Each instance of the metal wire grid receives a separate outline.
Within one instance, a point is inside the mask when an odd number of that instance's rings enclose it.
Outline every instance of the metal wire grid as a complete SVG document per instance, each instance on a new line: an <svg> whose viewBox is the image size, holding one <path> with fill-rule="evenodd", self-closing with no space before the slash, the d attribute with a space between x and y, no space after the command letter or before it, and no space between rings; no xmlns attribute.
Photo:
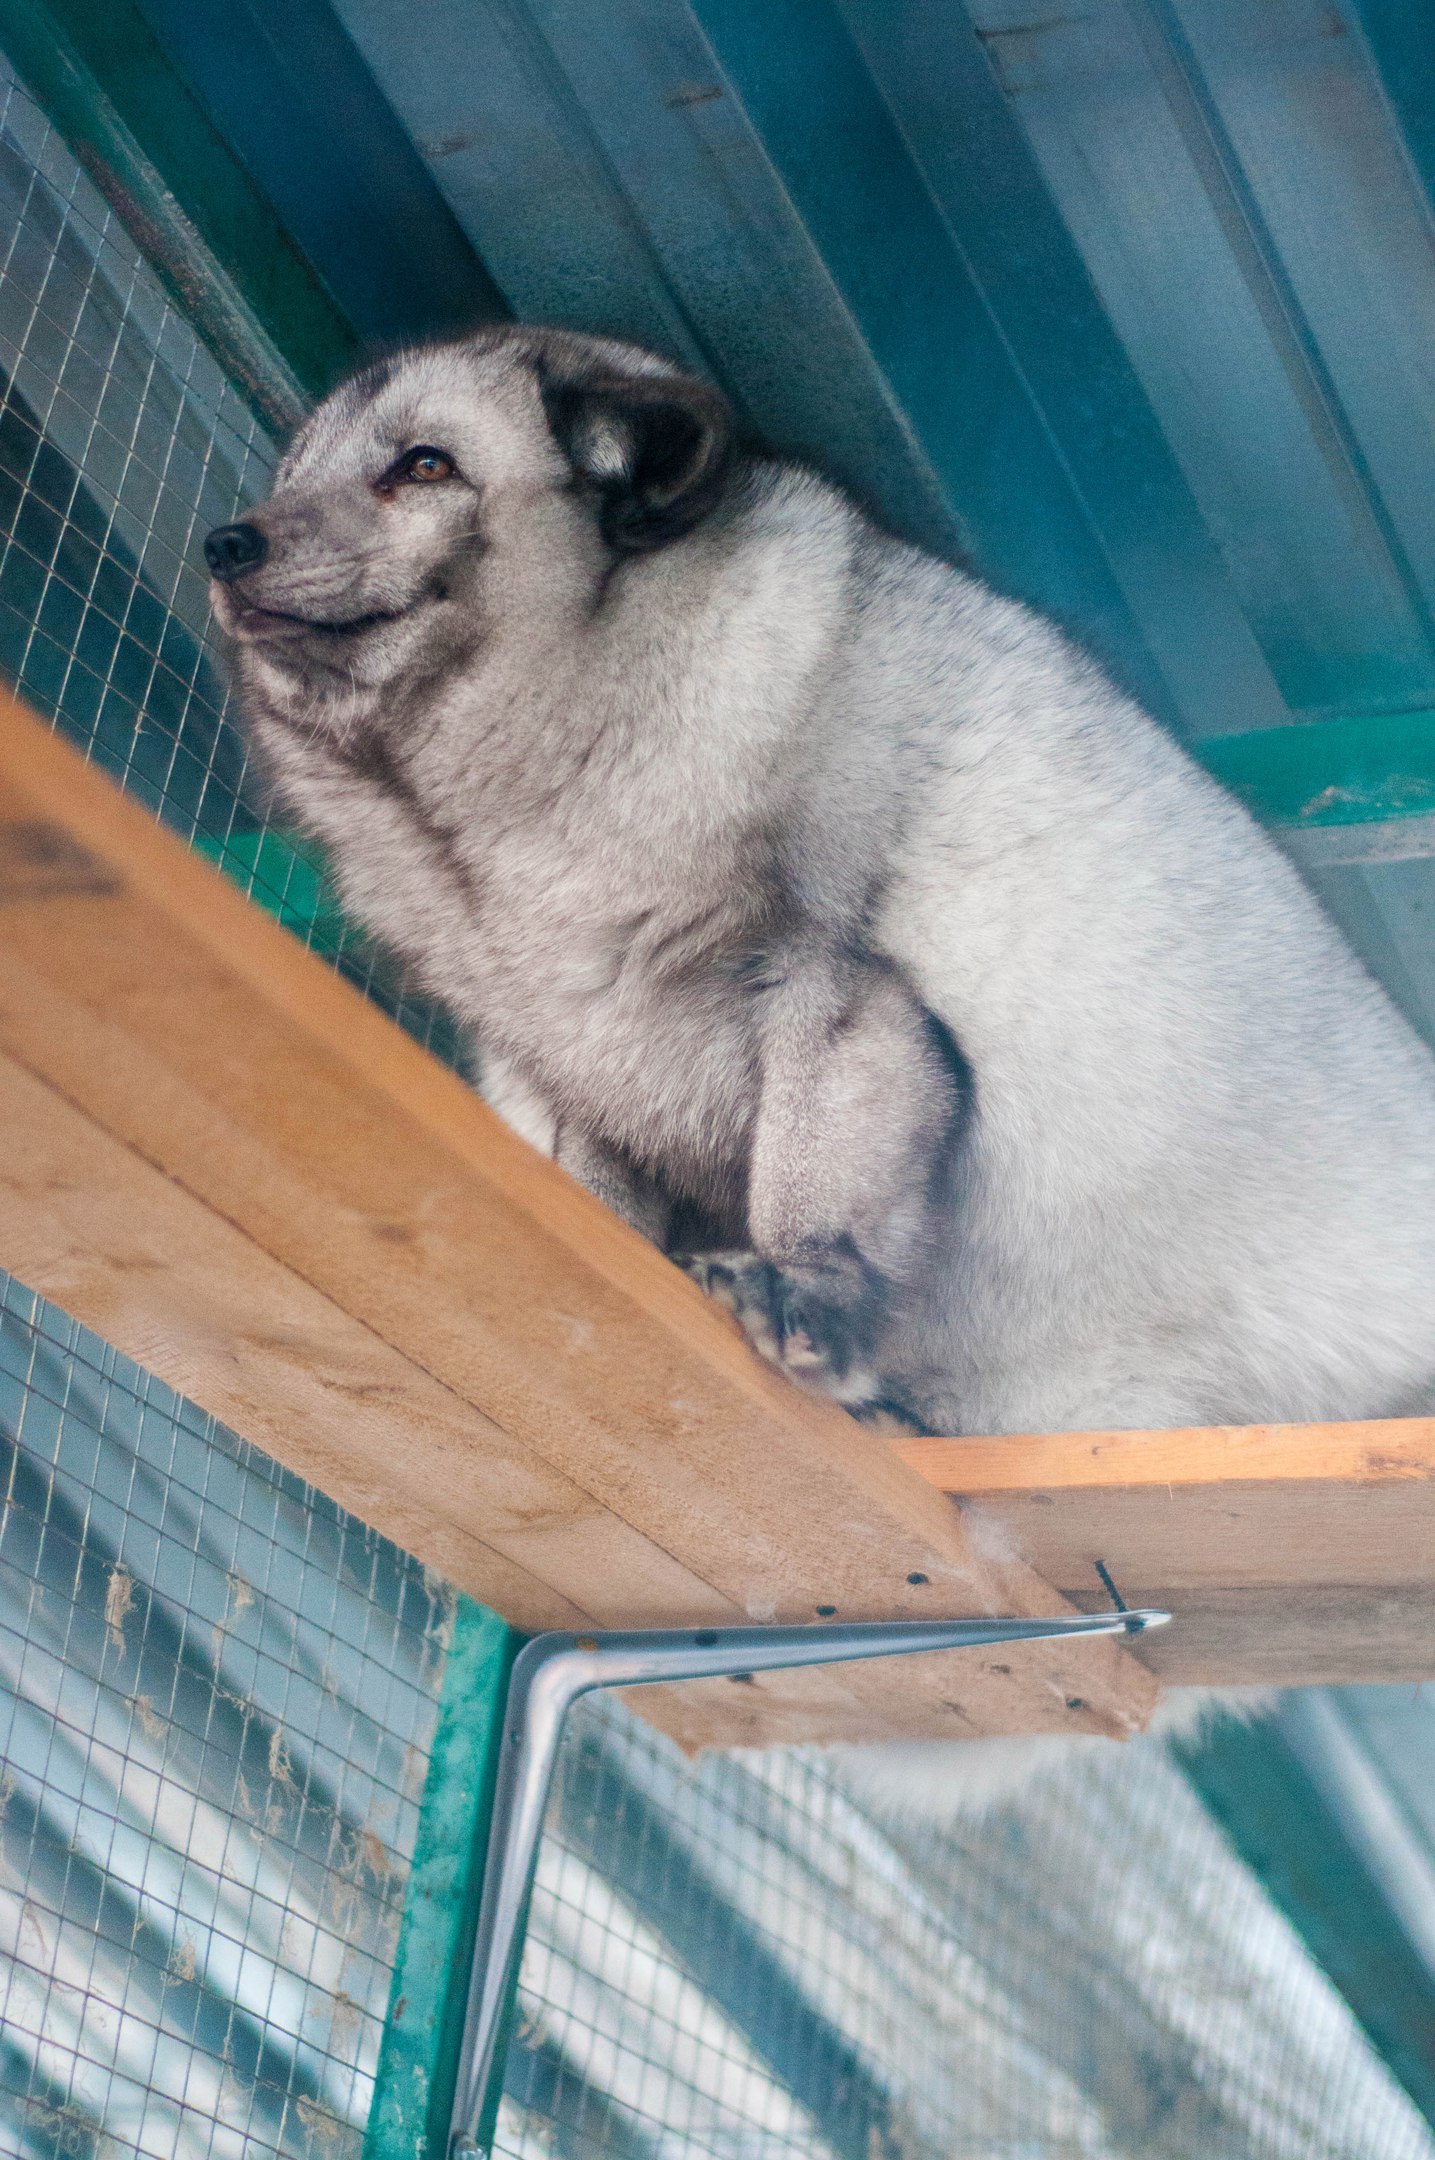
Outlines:
<svg viewBox="0 0 1435 2160"><path fill-rule="evenodd" d="M357 2155L368 2110L452 1604L417 1564L10 1279L0 1277L0 1441L6 1465L0 1538L0 1937L7 1962L0 2013L0 2141L24 2156L95 2152L256 2160L263 2154Z"/></svg>
<svg viewBox="0 0 1435 2160"><path fill-rule="evenodd" d="M441 1658L445 1606L420 1569L7 1279L0 1315L0 1394L9 1482L0 1553L0 1695L6 1724L0 1790L0 1935L10 1962L0 2034L0 2138L26 2154L356 2152L369 2097ZM453 1044L328 909L316 865L266 822L208 637L207 587L197 542L264 486L276 452L3 59L0 63L0 671L111 774L442 1053Z"/></svg>
<svg viewBox="0 0 1435 2160"><path fill-rule="evenodd" d="M199 548L206 530L233 517L267 485L278 451L189 326L44 115L0 59L0 337L0 673L160 816L212 856L254 896L447 1060L458 1055L452 1028L340 919L315 858L299 837L270 826L210 638L208 583Z"/></svg>
<svg viewBox="0 0 1435 2160"><path fill-rule="evenodd" d="M498 2146L505 2160L1075 2160L1435 2160L1435 2145L1321 1974L1230 1852L1159 1745L1077 1751L1006 1806L936 1836L904 1832L844 1787L839 1763L792 1750L692 1764L615 1702L580 1709L566 1747L540 1863ZM0 1427L8 1439L0 1572L0 1935L10 1967L0 2002L0 2137L19 2155L357 2155L367 2109L447 1627L447 1604L418 1567L16 1284L0 1293Z"/></svg>
<svg viewBox="0 0 1435 2160"><path fill-rule="evenodd" d="M693 1763L606 1698L575 1718L539 1868L497 2150L508 2160L786 2160L1209 2160L1431 2160L1435 2141L1311 1957L1225 1843L1160 1742L1077 1746L1026 1781L1017 1797L937 1832L906 1829L845 1787L837 1759L792 1750Z"/></svg>

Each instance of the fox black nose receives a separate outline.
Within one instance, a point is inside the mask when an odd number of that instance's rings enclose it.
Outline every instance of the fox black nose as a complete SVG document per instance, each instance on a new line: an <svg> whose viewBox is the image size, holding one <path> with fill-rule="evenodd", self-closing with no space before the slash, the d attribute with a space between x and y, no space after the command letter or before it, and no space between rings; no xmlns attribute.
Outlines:
<svg viewBox="0 0 1435 2160"><path fill-rule="evenodd" d="M267 556L267 541L262 531L251 523L240 522L220 526L209 533L204 542L204 556L214 577L224 582L230 582L261 565Z"/></svg>

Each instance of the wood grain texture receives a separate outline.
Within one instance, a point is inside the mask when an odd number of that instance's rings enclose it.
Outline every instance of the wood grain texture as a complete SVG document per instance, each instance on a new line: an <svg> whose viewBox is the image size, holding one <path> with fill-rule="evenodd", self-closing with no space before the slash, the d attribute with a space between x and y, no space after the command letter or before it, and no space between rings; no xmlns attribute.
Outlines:
<svg viewBox="0 0 1435 2160"><path fill-rule="evenodd" d="M961 1495L970 1523L989 1546L1019 1555L1087 1610L1106 1603L1095 1562L1102 1561L1129 1604L1166 1606L1176 1615L1171 1628L1144 1639L1139 1653L1167 1682L1263 1684L1428 1679L1435 1670L1435 1418L1331 1424L1056 1434L973 1440L903 1439L896 1452L940 1490Z"/></svg>
<svg viewBox="0 0 1435 2160"><path fill-rule="evenodd" d="M0 713L0 1263L518 1625L778 1619L1059 1611L1064 1601L1028 1566L983 1556L952 1505L877 1438L768 1373L689 1281L494 1118L468 1089L34 720L7 700ZM638 1695L637 1704L688 1743L1039 1730L1128 1731L1145 1717L1154 1690L1141 1666L1110 1642L951 1655Z"/></svg>

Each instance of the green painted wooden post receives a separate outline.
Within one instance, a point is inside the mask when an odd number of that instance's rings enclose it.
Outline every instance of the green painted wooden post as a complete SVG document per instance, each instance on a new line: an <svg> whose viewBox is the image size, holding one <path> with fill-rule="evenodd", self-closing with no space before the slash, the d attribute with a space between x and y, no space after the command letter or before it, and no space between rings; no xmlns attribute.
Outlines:
<svg viewBox="0 0 1435 2160"><path fill-rule="evenodd" d="M447 1659L365 2148L365 2160L443 2160L447 2143L509 1671L521 1639L495 1615L460 1597Z"/></svg>

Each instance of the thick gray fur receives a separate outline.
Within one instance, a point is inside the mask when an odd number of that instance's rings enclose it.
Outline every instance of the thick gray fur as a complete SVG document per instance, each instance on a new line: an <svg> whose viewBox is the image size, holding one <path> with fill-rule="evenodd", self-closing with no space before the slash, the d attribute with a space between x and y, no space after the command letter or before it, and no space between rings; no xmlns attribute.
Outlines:
<svg viewBox="0 0 1435 2160"><path fill-rule="evenodd" d="M860 1410L883 1402L946 1433L1373 1417L1418 1408L1435 1387L1435 1064L1253 821L1053 627L962 573L886 536L812 472L736 451L715 393L630 348L555 333L495 329L373 369L333 394L303 429L259 511L267 561L215 591L218 615L237 641L243 703L283 802L329 848L344 900L473 1029L485 1093L512 1122L728 1298L764 1356ZM395 465L416 444L444 451L455 473L417 484Z"/></svg>

